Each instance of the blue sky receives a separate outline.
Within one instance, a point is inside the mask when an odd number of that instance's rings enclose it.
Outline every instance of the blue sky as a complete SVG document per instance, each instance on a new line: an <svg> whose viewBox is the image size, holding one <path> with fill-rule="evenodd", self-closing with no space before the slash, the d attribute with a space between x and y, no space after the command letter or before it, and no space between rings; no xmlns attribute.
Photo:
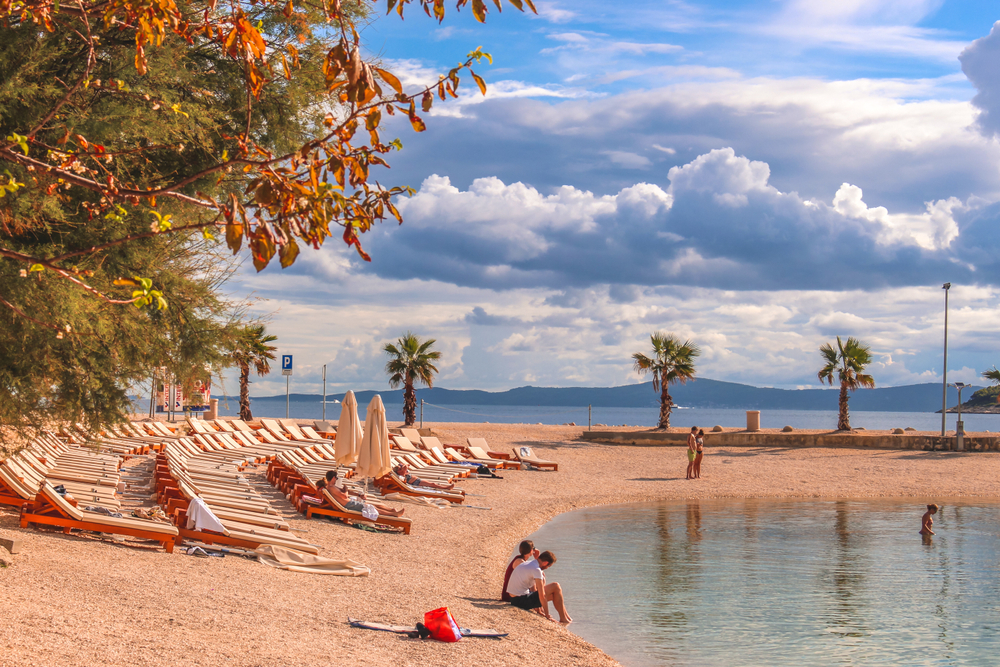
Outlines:
<svg viewBox="0 0 1000 667"><path fill-rule="evenodd" d="M382 344L408 331L437 339L444 354L439 385L454 388L504 389L520 385L589 386L634 383L629 356L645 348L653 330L673 331L702 345L701 376L768 386L817 386L818 346L838 335L858 335L875 349L875 380L881 387L941 379L942 282L952 282L950 377L968 381L1000 360L995 342L1000 298L1000 30L996 3L949 0L777 0L769 2L540 2L538 15L492 12L484 26L452 8L441 26L410 6L405 19L376 16L362 33L367 47L413 90L429 83L480 44L495 60L476 68L491 87L485 99L468 80L460 99L434 108L423 134L393 125L405 147L379 181L416 187L417 195L401 203L405 225L383 225L364 240L375 261L366 265L336 243L303 255L292 269L242 270L234 292L254 291L283 352L296 353L295 391L316 391L324 362L335 390L384 388ZM280 393L284 385L279 376L260 380L257 394Z"/></svg>

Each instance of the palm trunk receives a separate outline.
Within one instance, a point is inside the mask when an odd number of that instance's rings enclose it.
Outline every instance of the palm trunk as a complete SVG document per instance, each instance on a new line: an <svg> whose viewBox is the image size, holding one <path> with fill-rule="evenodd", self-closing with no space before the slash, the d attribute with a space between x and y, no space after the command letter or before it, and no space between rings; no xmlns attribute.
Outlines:
<svg viewBox="0 0 1000 667"><path fill-rule="evenodd" d="M847 384L842 382L841 384L839 400L839 407L838 430L850 430L851 428L849 420L848 399L848 391Z"/></svg>
<svg viewBox="0 0 1000 667"><path fill-rule="evenodd" d="M240 363L240 396L239 400L240 410L240 419L244 421L250 421L254 418L250 407L249 390L249 381L250 369L248 363Z"/></svg>
<svg viewBox="0 0 1000 667"><path fill-rule="evenodd" d="M416 408L416 403L414 386L412 381L407 381L404 388L404 401L403 410L405 425L409 427L414 425L416 418L415 414Z"/></svg>
<svg viewBox="0 0 1000 667"><path fill-rule="evenodd" d="M659 422L658 429L670 429L670 419L673 402L668 390L668 383L662 383L661 390L661 401Z"/></svg>

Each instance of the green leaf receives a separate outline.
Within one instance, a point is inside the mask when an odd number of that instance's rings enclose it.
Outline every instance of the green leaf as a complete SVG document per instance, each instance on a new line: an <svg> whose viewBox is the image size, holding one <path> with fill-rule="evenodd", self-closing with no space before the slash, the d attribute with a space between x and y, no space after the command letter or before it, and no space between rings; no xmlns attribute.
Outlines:
<svg viewBox="0 0 1000 667"><path fill-rule="evenodd" d="M20 135L16 133L13 133L5 138L8 141L17 144L23 151L24 155L28 155L29 149L26 136Z"/></svg>

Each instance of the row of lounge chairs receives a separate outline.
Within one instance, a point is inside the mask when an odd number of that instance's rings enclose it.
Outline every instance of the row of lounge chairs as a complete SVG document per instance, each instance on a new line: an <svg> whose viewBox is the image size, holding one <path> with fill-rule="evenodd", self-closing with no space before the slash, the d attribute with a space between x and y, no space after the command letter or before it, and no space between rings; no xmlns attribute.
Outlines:
<svg viewBox="0 0 1000 667"><path fill-rule="evenodd" d="M352 466L337 466L334 447L335 430L319 431L291 420L262 420L260 429L239 420L188 420L188 434L179 434L161 421L137 423L90 433L78 426L62 428L59 435L47 431L23 451L0 463L0 502L21 507L21 525L40 524L62 527L67 533L75 529L134 536L159 541L168 552L183 540L256 549L265 544L316 554L319 548L298 536L263 496L255 490L244 472L248 466L268 463L267 480L284 493L298 510L309 516L329 516L349 522L388 526L408 534L413 523L409 518L380 515L373 520L342 505L332 494L316 486L328 470L336 469L349 488L358 489ZM469 438L466 445L447 446L434 436L422 436L414 429L405 429L392 436L392 464L405 463L419 478L444 484L458 482L470 476L479 465L494 470L519 467L523 463L558 470L557 463L539 459L526 447L514 448L512 455L490 450L484 439ZM154 486L157 501L173 524L123 516L107 516L122 510L118 494L122 491L121 462L131 456L155 454ZM459 504L466 500L462 489L436 489L411 486L393 471L374 481L378 492L367 492L367 498L378 501L382 494L397 494ZM72 503L60 491L76 499Z"/></svg>
<svg viewBox="0 0 1000 667"><path fill-rule="evenodd" d="M32 524L56 526L69 534L73 529L139 537L159 542L167 552L171 552L180 534L175 527L164 523L122 515L118 494L122 486L120 469L121 455L135 454L149 446L145 443L107 445L116 449L114 454L97 453L75 443L63 441L50 432L45 432L16 454L0 462L0 503L20 507L20 525L25 528Z"/></svg>

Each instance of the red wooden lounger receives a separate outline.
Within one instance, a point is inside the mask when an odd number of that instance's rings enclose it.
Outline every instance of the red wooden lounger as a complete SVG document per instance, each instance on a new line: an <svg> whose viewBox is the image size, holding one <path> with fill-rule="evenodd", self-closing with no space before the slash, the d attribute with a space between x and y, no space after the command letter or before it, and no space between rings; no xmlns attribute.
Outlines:
<svg viewBox="0 0 1000 667"><path fill-rule="evenodd" d="M178 538L178 530L169 524L129 517L110 517L98 513L81 510L71 504L55 491L51 484L44 482L32 503L24 503L21 510L20 521L21 528L25 528L32 524L51 525L63 528L64 533L68 534L75 529L137 537L159 542L167 553L171 553Z"/></svg>
<svg viewBox="0 0 1000 667"><path fill-rule="evenodd" d="M310 518L315 514L334 517L351 522L356 522L402 528L404 533L409 535L412 521L408 518L402 517L391 517L380 514L376 521L372 521L358 512L350 510L339 504L336 499L324 488L322 491L324 503L319 506L306 504L306 515Z"/></svg>
<svg viewBox="0 0 1000 667"><path fill-rule="evenodd" d="M398 477L394 471L390 471L387 475L374 480L374 485L382 491L397 492L407 495L418 497L439 498L457 504L463 503L466 497L462 494L454 493L442 490L432 489L428 487L415 487L408 484Z"/></svg>

